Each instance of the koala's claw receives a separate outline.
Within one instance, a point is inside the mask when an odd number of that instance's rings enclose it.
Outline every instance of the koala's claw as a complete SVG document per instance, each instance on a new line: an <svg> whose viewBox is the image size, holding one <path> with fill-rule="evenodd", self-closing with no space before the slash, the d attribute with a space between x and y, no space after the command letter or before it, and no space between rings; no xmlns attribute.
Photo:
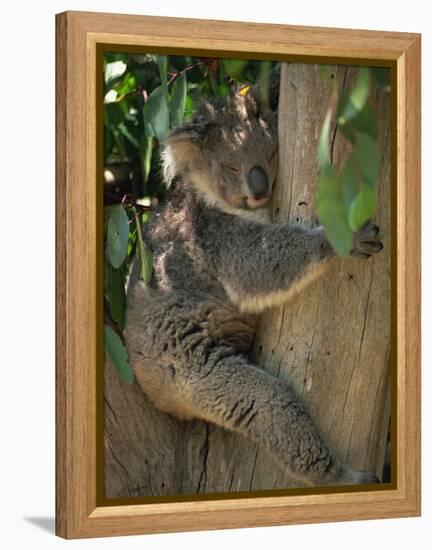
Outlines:
<svg viewBox="0 0 432 550"><path fill-rule="evenodd" d="M354 235L353 244L353 248L351 251L351 256L362 258L367 258L379 252L383 249L383 245L379 237L379 227L371 223L367 223L360 231Z"/></svg>

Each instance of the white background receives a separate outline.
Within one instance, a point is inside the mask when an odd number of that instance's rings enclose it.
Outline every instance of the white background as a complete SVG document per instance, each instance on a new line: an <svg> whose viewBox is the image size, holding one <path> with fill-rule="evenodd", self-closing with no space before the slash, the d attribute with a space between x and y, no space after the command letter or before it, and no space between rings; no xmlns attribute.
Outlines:
<svg viewBox="0 0 432 550"><path fill-rule="evenodd" d="M1 444L0 451L0 544L4 549L70 547L77 548L138 548L157 549L172 546L190 549L247 546L309 549L317 547L337 549L430 548L432 536L431 429L432 408L430 364L432 360L430 330L432 319L432 302L429 282L432 277L432 254L428 239L432 237L431 156L432 55L430 3L424 0L390 1L365 0L353 2L342 0L297 1L269 0L258 2L234 0L197 1L189 0L131 0L27 2L5 0L0 9L1 28L0 69L0 191L3 205L0 216L0 315L1 329L0 366L1 370L0 399ZM222 531L88 540L67 542L53 536L54 494L54 102L54 14L69 9L249 21L417 32L423 33L423 350L423 517L419 518Z"/></svg>

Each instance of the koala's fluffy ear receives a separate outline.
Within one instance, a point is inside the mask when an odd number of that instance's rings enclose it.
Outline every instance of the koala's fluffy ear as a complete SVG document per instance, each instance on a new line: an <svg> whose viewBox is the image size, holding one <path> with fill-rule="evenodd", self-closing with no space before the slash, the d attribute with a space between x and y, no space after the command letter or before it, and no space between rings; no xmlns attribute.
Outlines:
<svg viewBox="0 0 432 550"><path fill-rule="evenodd" d="M204 115L199 115L188 122L172 130L167 139L172 143L185 140L196 143L205 139L213 126L213 123L209 121Z"/></svg>
<svg viewBox="0 0 432 550"><path fill-rule="evenodd" d="M166 185L170 186L174 179L185 173L199 159L201 146L204 142L209 130L209 122L202 117L198 116L191 121L175 128L169 133L165 141L164 148L162 155L163 163L163 172Z"/></svg>

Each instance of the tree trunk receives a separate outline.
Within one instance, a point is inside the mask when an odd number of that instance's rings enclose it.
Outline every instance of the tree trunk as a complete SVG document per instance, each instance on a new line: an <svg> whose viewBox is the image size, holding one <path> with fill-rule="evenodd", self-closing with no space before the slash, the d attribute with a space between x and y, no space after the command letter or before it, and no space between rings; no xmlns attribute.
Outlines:
<svg viewBox="0 0 432 550"><path fill-rule="evenodd" d="M257 335L254 356L261 367L288 381L302 400L330 448L354 468L382 474L390 411L390 198L390 101L388 93L374 88L371 103L377 116L379 148L382 154L382 166L378 190L378 212L375 220L382 230L384 251L369 260L336 260L326 273L285 306L270 310L263 315ZM155 409L135 382L131 388L122 382L110 364L105 367L104 417L105 421L105 498L114 498L277 489L299 487L263 449L240 436L201 421L182 422ZM316 157L318 139L332 87L322 84L317 65L287 64L282 69L279 109L279 175L273 198L274 221L279 224L288 221L315 225L313 198L318 171ZM332 156L335 162L346 157L346 146L337 129L333 127ZM357 71L344 67L330 67L341 88L351 83Z"/></svg>

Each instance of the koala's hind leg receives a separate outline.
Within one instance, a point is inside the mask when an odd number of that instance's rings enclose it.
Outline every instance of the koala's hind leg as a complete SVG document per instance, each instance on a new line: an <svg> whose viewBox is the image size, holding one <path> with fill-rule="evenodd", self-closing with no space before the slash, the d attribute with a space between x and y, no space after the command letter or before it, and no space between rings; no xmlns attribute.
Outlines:
<svg viewBox="0 0 432 550"><path fill-rule="evenodd" d="M321 439L310 418L296 398L288 385L248 361L245 356L219 349L215 349L208 354L205 364L176 369L175 383L185 401L189 403L196 416L242 434L262 445L271 453L297 478L311 485L343 485L378 482L377 478L371 474L352 470L333 457Z"/></svg>

